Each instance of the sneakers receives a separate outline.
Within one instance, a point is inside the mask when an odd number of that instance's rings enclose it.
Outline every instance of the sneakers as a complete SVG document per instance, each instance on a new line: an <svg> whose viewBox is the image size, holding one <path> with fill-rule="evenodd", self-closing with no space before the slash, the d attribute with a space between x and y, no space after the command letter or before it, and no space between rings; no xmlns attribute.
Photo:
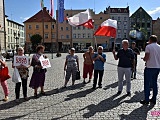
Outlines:
<svg viewBox="0 0 160 120"><path fill-rule="evenodd" d="M41 95L45 95L45 92L43 91L40 92Z"/></svg>
<svg viewBox="0 0 160 120"><path fill-rule="evenodd" d="M128 91L126 95L128 96L131 96L131 93L129 92Z"/></svg>
<svg viewBox="0 0 160 120"><path fill-rule="evenodd" d="M8 96L4 96L6 97L2 100L6 102L7 100L8 102Z"/></svg>
<svg viewBox="0 0 160 120"><path fill-rule="evenodd" d="M117 95L119 95L123 92L119 91L118 90Z"/></svg>
<svg viewBox="0 0 160 120"><path fill-rule="evenodd" d="M144 105L148 105L150 103L144 100L141 100L140 103Z"/></svg>

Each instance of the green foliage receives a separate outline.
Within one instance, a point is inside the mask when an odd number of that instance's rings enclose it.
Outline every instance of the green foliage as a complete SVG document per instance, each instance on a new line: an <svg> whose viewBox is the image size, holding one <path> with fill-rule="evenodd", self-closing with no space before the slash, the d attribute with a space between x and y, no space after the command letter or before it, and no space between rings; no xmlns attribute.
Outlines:
<svg viewBox="0 0 160 120"><path fill-rule="evenodd" d="M42 41L42 36L38 34L33 34L35 35L31 36L30 40L32 44L32 48L34 51L37 45L38 47L38 43L39 45Z"/></svg>

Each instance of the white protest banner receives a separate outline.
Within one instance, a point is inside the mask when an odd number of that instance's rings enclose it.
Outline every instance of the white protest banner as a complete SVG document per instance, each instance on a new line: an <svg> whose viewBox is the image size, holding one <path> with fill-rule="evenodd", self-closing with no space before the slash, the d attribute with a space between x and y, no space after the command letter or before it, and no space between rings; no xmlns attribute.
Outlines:
<svg viewBox="0 0 160 120"><path fill-rule="evenodd" d="M29 58L26 56L14 56L14 61L13 65L16 66L22 65L27 66L29 65Z"/></svg>
<svg viewBox="0 0 160 120"><path fill-rule="evenodd" d="M44 58L43 55L39 58L39 59L41 63L41 65L43 68L42 69L48 68L52 66L51 65L50 62L48 58Z"/></svg>

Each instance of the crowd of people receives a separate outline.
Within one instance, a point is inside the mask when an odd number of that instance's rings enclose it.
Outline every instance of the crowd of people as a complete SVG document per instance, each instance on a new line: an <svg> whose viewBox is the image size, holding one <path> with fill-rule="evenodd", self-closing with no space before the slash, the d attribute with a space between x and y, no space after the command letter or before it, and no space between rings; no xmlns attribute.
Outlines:
<svg viewBox="0 0 160 120"><path fill-rule="evenodd" d="M144 71L144 100L140 101L141 104L149 104L149 102L156 104L156 100L158 92L158 88L157 83L158 75L160 71L160 45L157 44L157 36L153 35L151 35L149 39L148 45L146 46L144 59L142 58L145 62L146 65ZM124 76L125 76L126 84L126 95L129 96L131 95L131 79L136 79L137 55L140 55L140 50L136 47L136 43L132 41L131 47L129 47L129 41L127 40L123 40L122 43L122 48L116 53L115 49L114 51L113 49L113 56L115 60L118 60L118 65L117 69L118 75L118 88L117 93L118 95L122 93L123 87ZM29 70L28 68L31 66L33 67L33 71L29 85L29 87L33 88L34 90L34 96L37 97L37 90L40 86L41 92L39 92L43 95L45 95L44 87L45 77L47 70L43 68L39 59L42 55L45 59L46 58L48 57L43 54L44 52L44 46L40 45L38 45L36 49L36 55L35 53L32 57L31 63L29 59L28 64L29 62L28 66L20 65L21 66L16 66L12 65L13 68L17 68L20 75L22 81L17 83L16 82L15 88L16 102L19 102L21 84L22 84L23 92L23 96L25 100L28 100L27 93L27 82ZM97 52L93 52L95 51L91 45L88 49L88 51L83 54L83 60L84 58L83 67L83 84L85 84L90 83L93 78L93 85L92 89L96 89L97 87L97 80L99 77L98 84L98 88L102 88L102 81L104 73L104 65L106 61L106 55L103 51L103 47L101 46L97 47ZM72 75L72 87L75 83L75 82L77 75L77 71L79 71L79 59L78 57L75 53L75 48L71 48L69 53L66 57L66 59L64 65L64 71L66 72L64 86L61 88L66 88L69 80ZM8 88L7 81L2 81L0 76L0 81L5 94L4 101L7 101L9 92ZM0 58L0 69L2 70L6 65L6 64L4 60L1 55ZM24 56L24 49L20 46L17 51L17 55L20 56ZM149 99L151 88L153 91L153 95L152 99ZM89 77L88 81L86 80L88 75L89 73Z"/></svg>

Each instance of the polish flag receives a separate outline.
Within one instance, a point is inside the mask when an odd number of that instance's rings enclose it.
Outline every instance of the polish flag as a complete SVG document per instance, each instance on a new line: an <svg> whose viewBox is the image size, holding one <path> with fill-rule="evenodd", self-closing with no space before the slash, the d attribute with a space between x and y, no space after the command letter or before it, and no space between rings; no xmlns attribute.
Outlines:
<svg viewBox="0 0 160 120"><path fill-rule="evenodd" d="M89 9L85 10L87 11L81 12L71 17L65 19L67 19L69 24L72 26L76 27L77 26L84 26L88 28L93 29L93 21L91 16L90 13Z"/></svg>
<svg viewBox="0 0 160 120"><path fill-rule="evenodd" d="M117 21L115 20L109 19L105 21L104 21L101 25L96 31L94 34L96 36L108 36L116 38L117 25Z"/></svg>
<svg viewBox="0 0 160 120"><path fill-rule="evenodd" d="M50 14L53 18L53 0L50 0L51 4L51 9Z"/></svg>

